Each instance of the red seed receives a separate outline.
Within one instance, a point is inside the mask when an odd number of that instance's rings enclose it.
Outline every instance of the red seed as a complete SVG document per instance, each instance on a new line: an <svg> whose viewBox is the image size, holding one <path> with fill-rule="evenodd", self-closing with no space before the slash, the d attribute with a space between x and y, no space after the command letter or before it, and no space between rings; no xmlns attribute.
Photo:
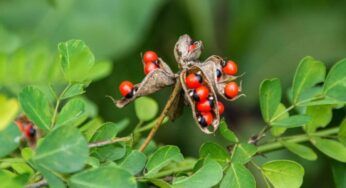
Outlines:
<svg viewBox="0 0 346 188"><path fill-rule="evenodd" d="M224 110L224 106L222 102L218 101L217 103L218 109L220 115L223 114Z"/></svg>
<svg viewBox="0 0 346 188"><path fill-rule="evenodd" d="M144 72L146 75L150 73L152 71L159 68L154 62L148 62L150 63L146 63L144 67Z"/></svg>
<svg viewBox="0 0 346 188"><path fill-rule="evenodd" d="M236 82L231 82L227 84L226 85L224 89L224 91L225 95L229 98L232 98L238 95L239 91L239 88Z"/></svg>
<svg viewBox="0 0 346 188"><path fill-rule="evenodd" d="M129 94L131 93L134 88L134 85L129 81L124 81L120 84L119 88L121 95L125 97Z"/></svg>
<svg viewBox="0 0 346 188"><path fill-rule="evenodd" d="M190 73L185 79L186 86L190 89L193 89L198 87L202 85L201 84L203 81L202 76L198 74L194 73Z"/></svg>
<svg viewBox="0 0 346 188"><path fill-rule="evenodd" d="M153 51L146 51L143 56L143 61L146 63L154 62L158 60L158 58L157 54Z"/></svg>
<svg viewBox="0 0 346 188"><path fill-rule="evenodd" d="M236 63L230 60L224 65L226 66L223 66L223 72L229 75L234 75L236 74L238 70L237 65Z"/></svg>

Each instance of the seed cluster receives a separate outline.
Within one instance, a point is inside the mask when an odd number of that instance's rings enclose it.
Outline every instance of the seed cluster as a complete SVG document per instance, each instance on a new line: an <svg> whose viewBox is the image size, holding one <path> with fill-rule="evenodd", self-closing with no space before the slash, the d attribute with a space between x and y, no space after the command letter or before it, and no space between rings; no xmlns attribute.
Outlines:
<svg viewBox="0 0 346 188"><path fill-rule="evenodd" d="M245 94L239 94L241 87L234 81L241 76L236 76L238 69L237 64L231 60L226 61L220 57L215 55L209 57L203 62L199 60L203 46L202 41L193 41L189 35L182 35L178 40L174 48L174 52L175 58L181 71L175 74L171 70L169 66L153 51L146 51L142 57L142 61L144 68L145 78L139 84L134 84L128 81L123 81L119 87L120 92L123 98L114 102L118 108L123 107L138 97L151 94L165 87L171 86L178 81L181 85L180 95L177 95L175 105L169 111L168 116L172 121L181 109L184 104L189 105L192 110L193 116L202 131L208 134L215 132L218 127L220 120L220 115L223 114L225 108L222 102L218 101L218 95L228 101L234 101Z"/></svg>

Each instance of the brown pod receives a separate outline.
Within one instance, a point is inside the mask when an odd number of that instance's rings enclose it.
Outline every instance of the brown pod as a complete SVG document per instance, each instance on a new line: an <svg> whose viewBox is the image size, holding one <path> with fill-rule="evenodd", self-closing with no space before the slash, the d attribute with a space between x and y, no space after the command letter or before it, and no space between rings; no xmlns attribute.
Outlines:
<svg viewBox="0 0 346 188"><path fill-rule="evenodd" d="M191 66L188 70L185 69L181 72L180 77L181 84L183 89L185 93L185 98L188 102L188 103L191 107L193 115L193 117L195 120L198 126L203 132L207 134L211 134L215 132L217 129L219 124L220 118L219 113L217 107L217 97L213 88L209 80L199 67L195 66ZM191 90L186 85L185 80L186 76L191 73L198 73L202 76L203 80L202 85L207 87L209 90L209 95L212 96L213 105L212 110L211 112L213 116L213 120L210 126L205 126L205 127L200 124L198 120L199 113L196 108L196 103L197 103L189 93ZM212 127L212 130L209 129L209 127Z"/></svg>
<svg viewBox="0 0 346 188"><path fill-rule="evenodd" d="M189 35L185 34L181 36L180 36L178 40L175 45L174 50L174 55L179 65L184 67L188 61L193 61L197 60L200 56L203 48L203 44L202 41L194 41Z"/></svg>
<svg viewBox="0 0 346 188"><path fill-rule="evenodd" d="M145 76L141 83L134 85L135 90L134 94L131 98L127 98L123 97L122 99L116 101L114 100L110 97L115 103L118 108L122 108L135 99L141 96L148 95L153 93L165 87L173 85L175 82L175 77L173 73L167 64L160 58L159 59L157 63L159 67L159 68L154 70Z"/></svg>
<svg viewBox="0 0 346 188"><path fill-rule="evenodd" d="M224 88L226 84L239 78L243 76L244 74L238 76L234 76L225 74L222 74L222 64L224 61L222 58L216 55L214 55L207 58L202 64L198 65L209 79L211 81L214 88L219 95L226 100L230 101L234 101L240 97L245 96L244 94L240 94L237 96L233 98L229 98L225 96L224 92ZM221 71L221 76L218 76L218 70ZM239 93L241 90L241 85L240 83L240 88Z"/></svg>

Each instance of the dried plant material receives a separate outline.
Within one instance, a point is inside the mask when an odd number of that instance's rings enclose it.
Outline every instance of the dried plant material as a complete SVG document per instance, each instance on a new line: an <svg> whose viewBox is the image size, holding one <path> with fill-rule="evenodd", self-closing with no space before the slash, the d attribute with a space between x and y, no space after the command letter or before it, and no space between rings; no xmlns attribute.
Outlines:
<svg viewBox="0 0 346 188"><path fill-rule="evenodd" d="M214 133L217 129L220 121L220 117L217 102L217 95L229 101L233 101L242 96L245 96L242 94L238 95L230 99L225 96L224 89L226 84L242 76L235 76L224 74L222 74L222 69L226 62L220 56L212 55L203 62L198 59L200 57L203 46L202 41L193 41L189 35L185 34L180 37L174 47L174 55L180 69L181 69L178 73L174 74L166 63L160 58L156 61L152 62L159 67L148 74L141 83L134 85L135 88L133 97L129 98L125 97L117 101L110 97L116 105L117 107L121 108L138 97L151 94L165 87L175 84L174 91L174 98L168 100L166 107L162 114L168 117L172 121L180 115L184 104L191 106L193 116L198 126L204 133L209 134ZM185 79L191 73L196 73L201 76L203 81L201 84L208 88L209 94L208 100L212 101L207 111L212 120L211 124L208 126L205 119L200 123L199 121L203 112L198 112L196 105L197 102L188 94L191 90L186 86ZM145 68L146 64L143 59L143 65Z"/></svg>
<svg viewBox="0 0 346 188"><path fill-rule="evenodd" d="M188 66L190 61L194 61L198 59L200 57L202 49L203 49L203 45L202 41L193 41L189 35L185 34L186 35L182 35L178 40L174 48L174 54L177 62L183 67Z"/></svg>
<svg viewBox="0 0 346 188"><path fill-rule="evenodd" d="M204 133L209 134L213 133L217 130L220 120L219 111L218 113L217 104L217 97L213 88L210 82L206 76L199 67L195 66L194 66L192 67L191 67L187 70L183 70L180 75L180 80L182 83L182 87L184 91L187 100L192 110L193 116L198 126ZM209 90L209 94L212 98L213 102L214 105L213 105L211 113L212 113L214 118L211 125L205 127L199 124L198 119L199 112L197 111L196 106L196 101L188 94L190 90L191 89L188 89L185 83L186 74L187 75L191 73L197 73L201 75L203 79L203 81L202 85L206 86ZM209 130L209 126L213 128L213 130Z"/></svg>

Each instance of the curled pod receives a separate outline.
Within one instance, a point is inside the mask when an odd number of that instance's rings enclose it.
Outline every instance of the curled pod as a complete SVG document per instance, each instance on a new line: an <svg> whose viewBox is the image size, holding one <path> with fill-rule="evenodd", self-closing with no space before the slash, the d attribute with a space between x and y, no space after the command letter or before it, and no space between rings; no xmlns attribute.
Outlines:
<svg viewBox="0 0 346 188"><path fill-rule="evenodd" d="M123 98L119 100L115 100L111 97L110 97L118 108L122 108L135 99L141 96L143 96L151 94L165 87L173 85L175 82L175 76L167 64L160 58L159 58L156 64L160 67L159 68L152 71L147 74L143 80L139 83L134 85L134 90L133 95L129 98L123 97Z"/></svg>
<svg viewBox="0 0 346 188"><path fill-rule="evenodd" d="M188 69L185 69L181 72L180 77L180 81L185 94L185 100L186 98L188 104L190 105L192 110L193 116L198 126L203 132L207 134L211 134L215 132L217 129L219 124L220 118L220 117L217 105L217 97L213 88L209 80L199 67L195 66L193 66ZM199 112L197 109L197 105L198 101L196 101L196 99L192 94L191 96L191 92L193 89L188 88L185 82L187 74L188 75L192 73L201 75L203 79L202 86L207 88L208 89L208 93L209 95L207 100L209 100L213 103L211 111L206 113L207 112Z"/></svg>
<svg viewBox="0 0 346 188"><path fill-rule="evenodd" d="M236 96L231 98L226 96L224 91L227 84L228 83L232 82L239 78L243 76L245 74L242 74L238 76L230 75L222 73L222 65L226 62L221 57L214 55L206 59L204 62L197 65L204 73L208 78L211 82L215 90L218 94L219 95L226 100L230 101L234 101L240 97L245 96L244 94L240 94ZM239 92L241 92L241 85L240 83ZM220 74L221 71L221 76Z"/></svg>
<svg viewBox="0 0 346 188"><path fill-rule="evenodd" d="M180 65L184 67L189 61L193 61L197 60L200 56L203 48L203 44L202 41L194 41L189 35L185 34L181 36L180 36L174 48L174 55L176 59L176 60Z"/></svg>

